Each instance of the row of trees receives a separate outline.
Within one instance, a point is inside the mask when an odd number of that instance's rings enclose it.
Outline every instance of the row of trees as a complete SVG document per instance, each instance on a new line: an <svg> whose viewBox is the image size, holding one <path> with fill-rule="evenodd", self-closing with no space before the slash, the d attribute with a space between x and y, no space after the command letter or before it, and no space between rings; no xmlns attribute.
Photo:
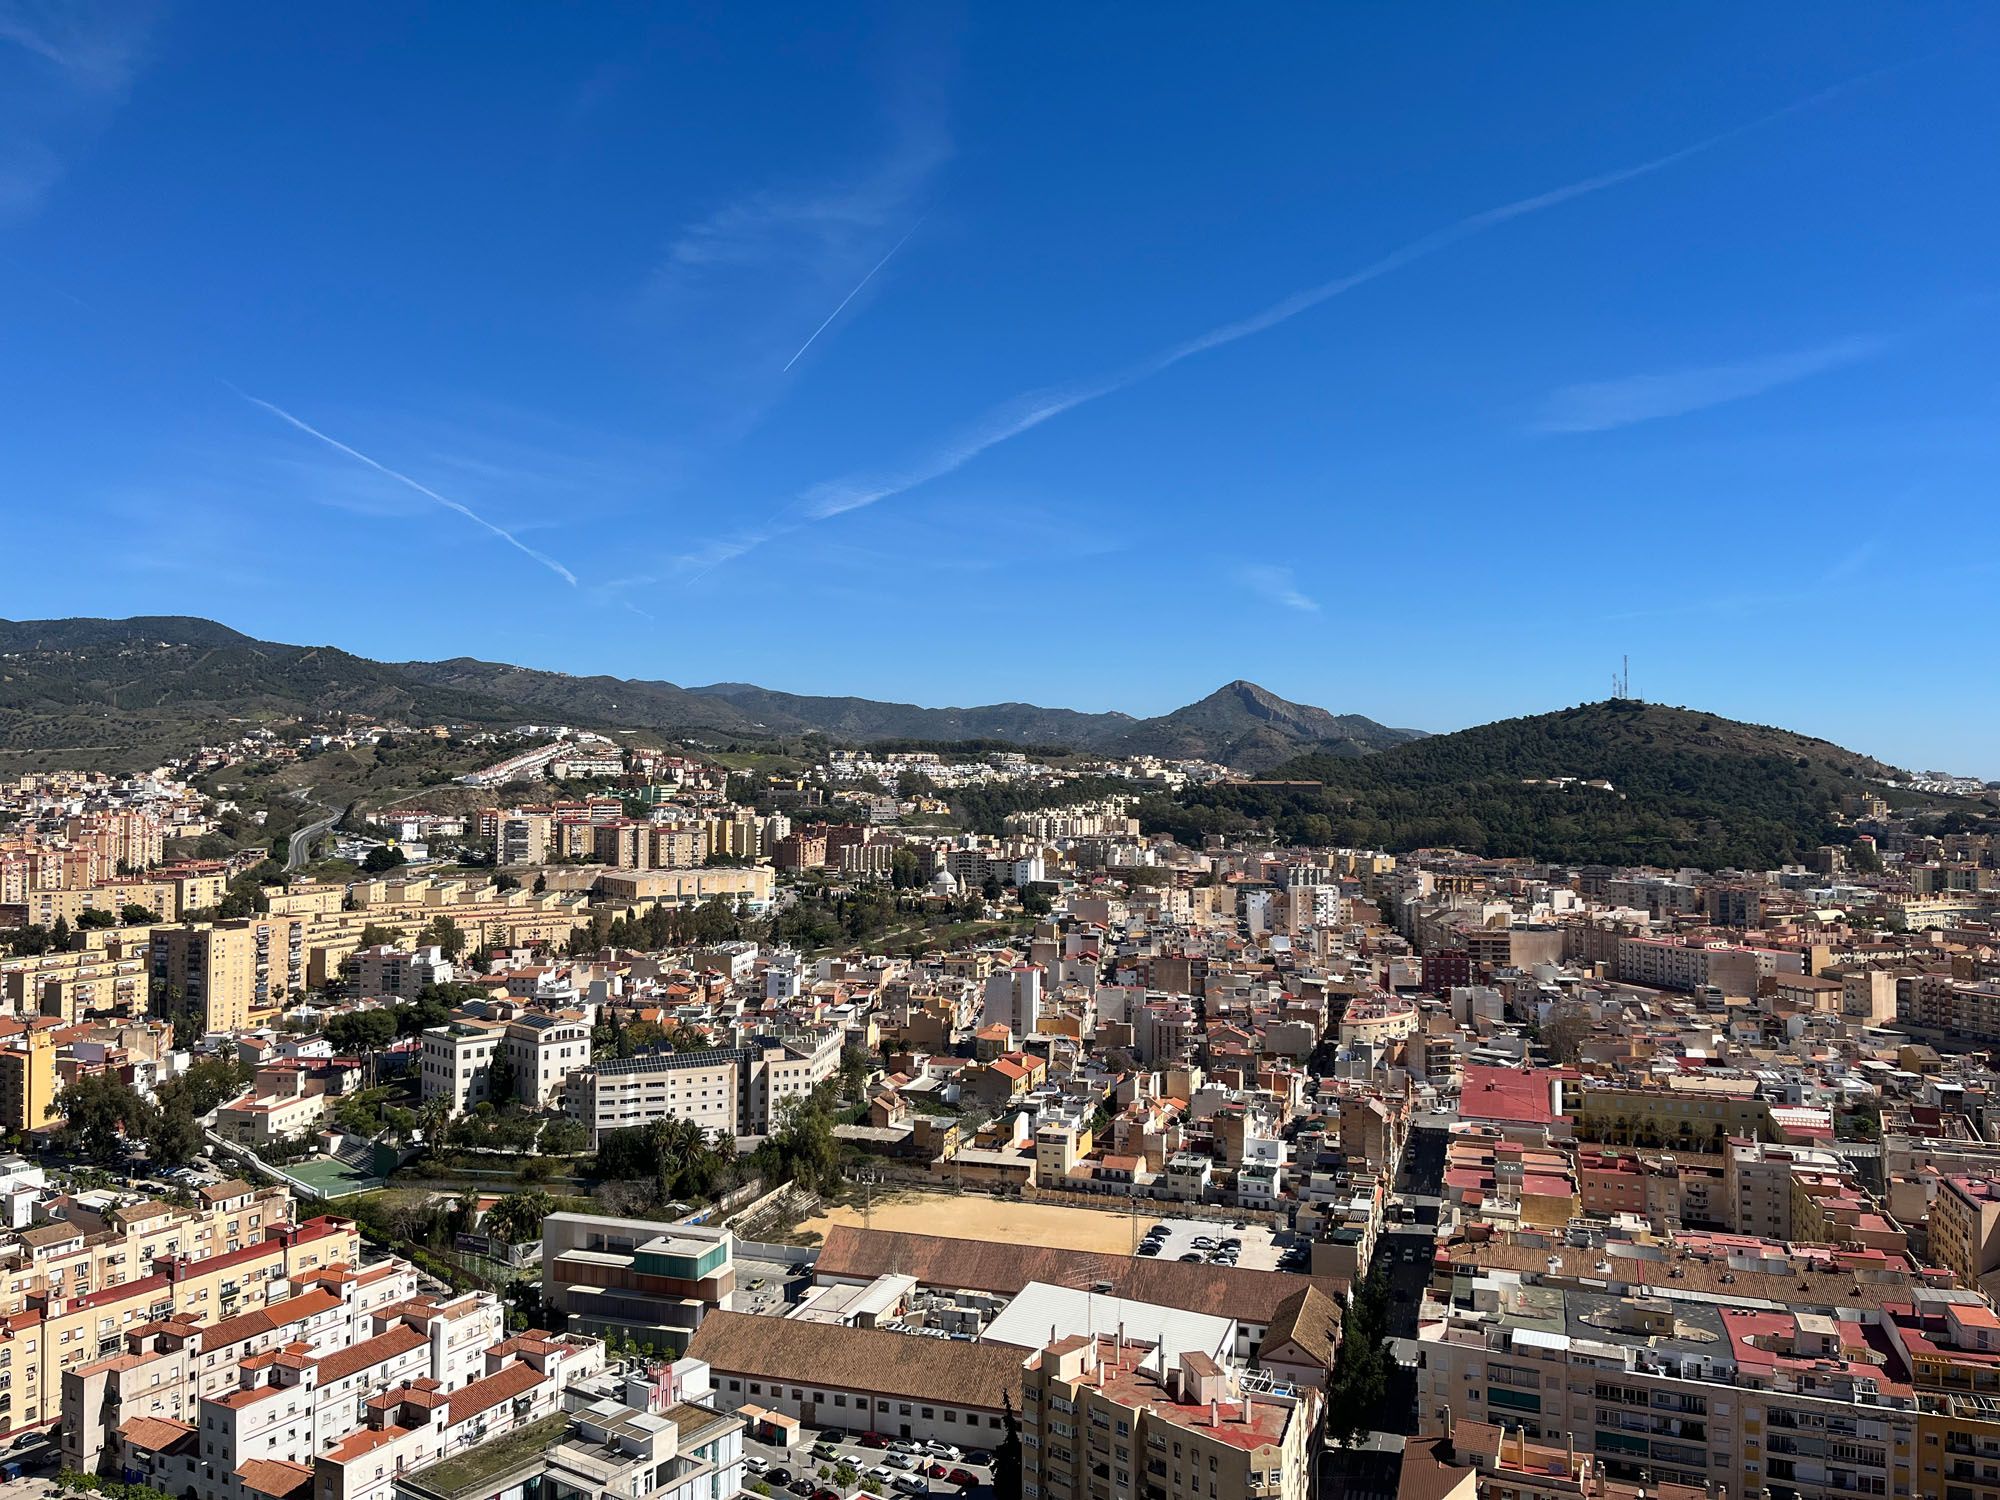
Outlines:
<svg viewBox="0 0 2000 1500"><path fill-rule="evenodd" d="M611 918L602 913L594 914L587 927L579 928L570 945L572 954L586 954L610 946L650 950L736 940L746 935L746 919L728 899L717 896L692 909L655 907L637 918Z"/></svg>
<svg viewBox="0 0 2000 1500"><path fill-rule="evenodd" d="M686 1200L706 1200L721 1196L740 1181L740 1166L731 1140L711 1142L703 1128L689 1119L659 1119L642 1126L607 1132L601 1136L595 1167L598 1175L606 1180L651 1184L651 1201L655 1204Z"/></svg>
<svg viewBox="0 0 2000 1500"><path fill-rule="evenodd" d="M1344 1444L1369 1425L1371 1417L1386 1396L1392 1363L1386 1343L1389 1326L1389 1296L1385 1279L1378 1270L1343 1300L1341 1333L1327 1387L1326 1416L1328 1436Z"/></svg>

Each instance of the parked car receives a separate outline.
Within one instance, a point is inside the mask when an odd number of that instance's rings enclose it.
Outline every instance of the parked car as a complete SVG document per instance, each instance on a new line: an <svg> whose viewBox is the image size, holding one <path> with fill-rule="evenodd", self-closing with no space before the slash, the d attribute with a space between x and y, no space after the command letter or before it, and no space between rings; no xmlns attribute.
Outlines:
<svg viewBox="0 0 2000 1500"><path fill-rule="evenodd" d="M1135 1253L1141 1257L1157 1257L1160 1252L1161 1247L1159 1243L1149 1241L1142 1244Z"/></svg>
<svg viewBox="0 0 2000 1500"><path fill-rule="evenodd" d="M872 1449L886 1449L889 1445L889 1440L880 1433L871 1431L862 1434L857 1440L859 1446Z"/></svg>
<svg viewBox="0 0 2000 1500"><path fill-rule="evenodd" d="M992 1464L993 1456L984 1450L968 1450L964 1456L964 1461L968 1464L980 1467L987 1467Z"/></svg>
<svg viewBox="0 0 2000 1500"><path fill-rule="evenodd" d="M923 1467L922 1473L932 1479L944 1479L948 1472L948 1466L940 1461Z"/></svg>
<svg viewBox="0 0 2000 1500"><path fill-rule="evenodd" d="M788 1488L794 1481L794 1477L789 1470L782 1467L769 1468L764 1477L770 1485L782 1489Z"/></svg>
<svg viewBox="0 0 2000 1500"><path fill-rule="evenodd" d="M954 1468L946 1476L947 1482L960 1487L972 1487L979 1483L978 1479L969 1471L963 1468Z"/></svg>
<svg viewBox="0 0 2000 1500"><path fill-rule="evenodd" d="M878 1464L866 1470L866 1477L880 1484L891 1484L896 1476L896 1472L885 1465Z"/></svg>
<svg viewBox="0 0 2000 1500"><path fill-rule="evenodd" d="M817 1487L811 1478L802 1476L790 1482L785 1488L791 1493L803 1497L810 1497Z"/></svg>
<svg viewBox="0 0 2000 1500"><path fill-rule="evenodd" d="M888 1466L894 1469L907 1472L918 1467L919 1460L909 1452L900 1452L892 1454L884 1460Z"/></svg>
<svg viewBox="0 0 2000 1500"><path fill-rule="evenodd" d="M962 1450L952 1444L937 1440L931 1440L924 1445L933 1455L955 1462L959 1461L963 1458Z"/></svg>
<svg viewBox="0 0 2000 1500"><path fill-rule="evenodd" d="M909 1454L919 1451L918 1444L907 1439L896 1439L889 1442L888 1447L891 1452L899 1454Z"/></svg>
<svg viewBox="0 0 2000 1500"><path fill-rule="evenodd" d="M913 1495L925 1495L929 1493L930 1485L927 1479L916 1475L904 1474L893 1481L893 1487L903 1493Z"/></svg>
<svg viewBox="0 0 2000 1500"><path fill-rule="evenodd" d="M757 1455L745 1455L744 1462L745 1469L754 1474L761 1475L770 1467L768 1461Z"/></svg>
<svg viewBox="0 0 2000 1500"><path fill-rule="evenodd" d="M1182 1262L1196 1263L1201 1262L1204 1258L1201 1252L1197 1251L1188 1251L1177 1258Z"/></svg>

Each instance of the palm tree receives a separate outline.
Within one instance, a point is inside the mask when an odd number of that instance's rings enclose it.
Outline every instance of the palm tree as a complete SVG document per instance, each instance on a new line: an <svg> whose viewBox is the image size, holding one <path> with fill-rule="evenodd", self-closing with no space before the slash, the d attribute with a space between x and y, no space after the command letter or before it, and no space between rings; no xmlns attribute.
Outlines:
<svg viewBox="0 0 2000 1500"><path fill-rule="evenodd" d="M508 1244L514 1244L538 1237L542 1221L555 1210L555 1200L546 1192L538 1189L507 1194L486 1215L487 1232Z"/></svg>

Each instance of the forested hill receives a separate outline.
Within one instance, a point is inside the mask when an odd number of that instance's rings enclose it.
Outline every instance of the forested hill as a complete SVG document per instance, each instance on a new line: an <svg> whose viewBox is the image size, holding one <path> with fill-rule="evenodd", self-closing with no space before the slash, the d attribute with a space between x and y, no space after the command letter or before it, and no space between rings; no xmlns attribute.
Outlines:
<svg viewBox="0 0 2000 1500"><path fill-rule="evenodd" d="M1825 741L1696 712L1626 700L1611 700L1417 740L1364 758L1300 755L1270 773L1273 780L1320 783L1319 787L1226 784L1189 792L1178 800L1148 799L1141 811L1149 826L1189 837L1259 823L1287 841L1400 850L1445 845L1481 854L1565 861L1766 868L1802 858L1814 848L1844 836L1834 816L1841 793L1867 786L1892 768Z"/></svg>
<svg viewBox="0 0 2000 1500"><path fill-rule="evenodd" d="M670 681L575 675L467 658L386 664L337 649L264 642L203 618L157 617L0 622L0 773L54 765L118 768L148 766L217 737L217 726L320 722L340 715L498 725L530 720L601 729L644 729L703 745L821 735L842 743L987 739L1100 753L1212 759L1245 770L1265 768L1308 749L1339 756L1362 755L1418 737L1419 732L1295 703L1241 679L1192 704L1152 718L1008 702L961 708L782 693L735 682L688 689Z"/></svg>

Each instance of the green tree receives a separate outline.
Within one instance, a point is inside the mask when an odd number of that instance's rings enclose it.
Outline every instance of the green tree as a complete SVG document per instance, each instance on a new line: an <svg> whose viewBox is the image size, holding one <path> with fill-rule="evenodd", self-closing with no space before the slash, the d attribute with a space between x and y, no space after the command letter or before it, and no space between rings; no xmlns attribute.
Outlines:
<svg viewBox="0 0 2000 1500"><path fill-rule="evenodd" d="M1388 1294L1384 1278L1378 1273L1361 1284L1343 1303L1340 1340L1328 1380L1326 1410L1328 1435L1338 1442L1350 1443L1385 1395L1390 1371L1386 1340L1388 1324Z"/></svg>
<svg viewBox="0 0 2000 1500"><path fill-rule="evenodd" d="M58 1142L63 1151L101 1165L115 1165L123 1161L127 1142L145 1138L153 1122L153 1107L131 1086L108 1074L82 1074L63 1086L55 1102L64 1122Z"/></svg>
<svg viewBox="0 0 2000 1500"><path fill-rule="evenodd" d="M194 1116L181 1109L164 1109L156 1112L147 1132L147 1143L155 1168L183 1166L193 1159L200 1149L202 1142L201 1130Z"/></svg>
<svg viewBox="0 0 2000 1500"><path fill-rule="evenodd" d="M379 845L369 850L362 862L362 869L369 874L382 874L407 864L407 857L401 849L393 845Z"/></svg>
<svg viewBox="0 0 2000 1500"><path fill-rule="evenodd" d="M159 922L161 918L159 914L144 906L132 902L123 906L120 913L121 921L127 925L147 925Z"/></svg>
<svg viewBox="0 0 2000 1500"><path fill-rule="evenodd" d="M419 946L438 946L447 959L456 962L464 951L465 939L463 932L449 915L439 914L419 932L417 940Z"/></svg>
<svg viewBox="0 0 2000 1500"><path fill-rule="evenodd" d="M757 1167L767 1181L790 1181L812 1191L830 1190L840 1178L838 1153L833 1133L837 1081L829 1078L807 1096L794 1095L784 1100L775 1129L757 1151Z"/></svg>
<svg viewBox="0 0 2000 1500"><path fill-rule="evenodd" d="M556 1202L548 1192L537 1189L513 1193L504 1197L485 1215L484 1226L487 1233L509 1244L515 1244L539 1237L541 1222L556 1210Z"/></svg>
<svg viewBox="0 0 2000 1500"><path fill-rule="evenodd" d="M89 908L79 913L77 927L79 931L99 930L119 925L118 916L106 909Z"/></svg>
<svg viewBox="0 0 2000 1500"><path fill-rule="evenodd" d="M497 1103L510 1102L516 1099L520 1080L519 1069L513 1058L504 1052L494 1058L489 1070L488 1081L489 1097Z"/></svg>
<svg viewBox="0 0 2000 1500"><path fill-rule="evenodd" d="M1022 1500L1022 1448L1020 1426L1013 1407L1010 1393L1003 1390L1003 1420L1002 1439L994 1450L993 1477L996 1500Z"/></svg>
<svg viewBox="0 0 2000 1500"><path fill-rule="evenodd" d="M396 1039L399 1029L398 1018L394 1010L386 1007L344 1012L328 1019L323 1033L338 1053L359 1055L386 1047Z"/></svg>
<svg viewBox="0 0 2000 1500"><path fill-rule="evenodd" d="M537 1149L548 1155L569 1155L587 1151L589 1144L589 1130L581 1122L561 1117L543 1126Z"/></svg>
<svg viewBox="0 0 2000 1500"><path fill-rule="evenodd" d="M873 1060L864 1049L850 1044L842 1049L839 1066L840 1089L843 1099L851 1103L859 1103L873 1068Z"/></svg>
<svg viewBox="0 0 2000 1500"><path fill-rule="evenodd" d="M38 956L55 950L55 937L50 929L40 924L30 924L5 935L5 940L11 953L17 956Z"/></svg>

